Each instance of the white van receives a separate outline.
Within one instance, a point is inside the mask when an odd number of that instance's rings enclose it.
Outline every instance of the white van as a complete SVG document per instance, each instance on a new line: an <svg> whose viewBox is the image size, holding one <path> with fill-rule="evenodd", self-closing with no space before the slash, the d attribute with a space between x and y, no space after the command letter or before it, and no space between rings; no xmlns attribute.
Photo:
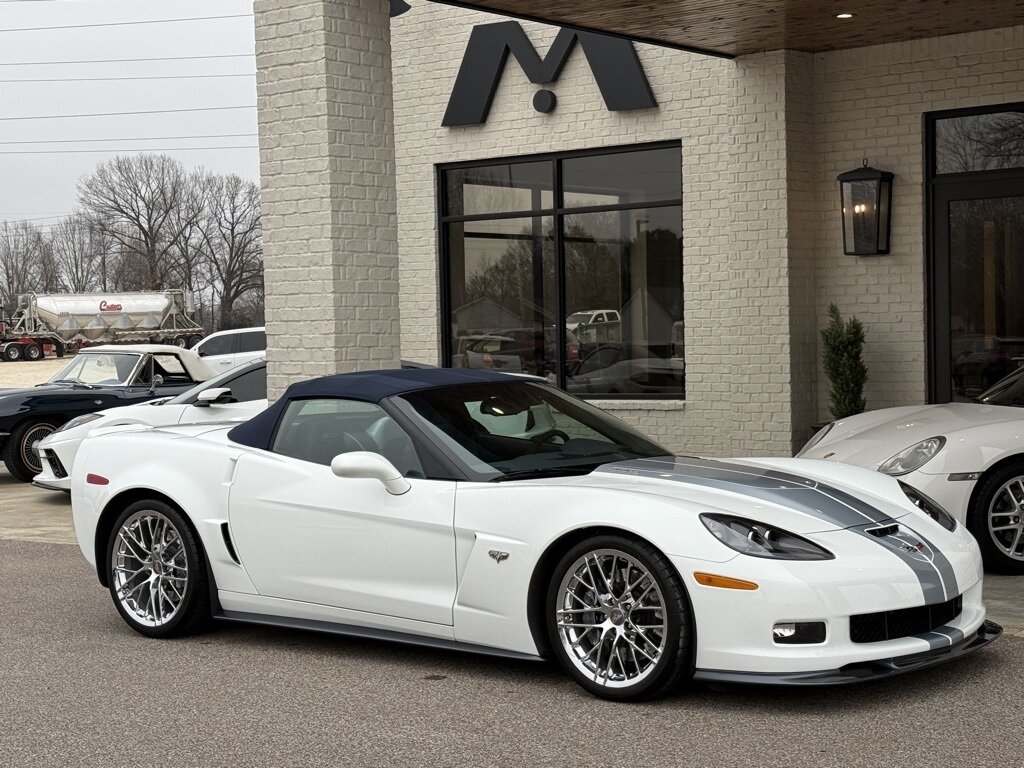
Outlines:
<svg viewBox="0 0 1024 768"><path fill-rule="evenodd" d="M264 327L225 330L211 334L195 345L192 349L215 371L222 372L255 359L265 357L266 351L266 336Z"/></svg>

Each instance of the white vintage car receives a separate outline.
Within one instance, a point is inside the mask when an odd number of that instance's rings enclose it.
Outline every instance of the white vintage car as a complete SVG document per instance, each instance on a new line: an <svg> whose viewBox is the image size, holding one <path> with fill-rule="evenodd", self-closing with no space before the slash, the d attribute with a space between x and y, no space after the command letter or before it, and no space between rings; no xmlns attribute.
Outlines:
<svg viewBox="0 0 1024 768"><path fill-rule="evenodd" d="M800 452L797 457L823 459L857 465L899 478L947 509L976 536L989 571L1024 575L1024 368L1018 369L971 402L881 409L837 421L820 430Z"/></svg>
<svg viewBox="0 0 1024 768"><path fill-rule="evenodd" d="M609 699L632 700L663 694L688 679L799 685L848 683L928 667L983 647L1002 631L985 618L980 554L972 536L945 512L893 478L853 467L795 459L722 461L675 456L607 414L540 381L487 371L434 369L351 373L295 384L272 407L240 426L115 427L116 434L92 434L80 447L72 485L73 516L79 544L127 625L149 637L194 633L212 617L417 643L527 659L554 657L586 690Z"/></svg>
<svg viewBox="0 0 1024 768"><path fill-rule="evenodd" d="M167 397L127 406L116 407L79 416L66 423L39 442L37 448L42 470L33 480L33 484L51 490L70 491L71 475L79 447L86 436L95 430L115 426L135 424L152 426L212 422L245 421L266 408L266 361L258 359L208 380L174 397Z"/></svg>

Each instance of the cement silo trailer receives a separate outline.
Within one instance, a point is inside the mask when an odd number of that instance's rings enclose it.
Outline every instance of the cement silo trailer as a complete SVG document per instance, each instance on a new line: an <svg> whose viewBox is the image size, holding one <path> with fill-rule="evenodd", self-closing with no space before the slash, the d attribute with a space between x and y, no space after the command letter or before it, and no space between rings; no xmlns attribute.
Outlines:
<svg viewBox="0 0 1024 768"><path fill-rule="evenodd" d="M203 329L190 317L191 305L182 289L141 293L49 294L45 295L32 293L19 296L17 310L7 319L0 319L0 360L9 361L42 359L49 350L61 357L66 351L93 344L140 343L173 344L180 347L191 347L203 337Z"/></svg>

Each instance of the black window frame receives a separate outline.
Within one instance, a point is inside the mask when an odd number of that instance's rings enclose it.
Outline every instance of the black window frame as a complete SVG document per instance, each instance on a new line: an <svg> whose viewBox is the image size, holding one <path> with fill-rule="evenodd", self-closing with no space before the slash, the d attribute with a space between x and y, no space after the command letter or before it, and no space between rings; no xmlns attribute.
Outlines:
<svg viewBox="0 0 1024 768"><path fill-rule="evenodd" d="M683 186L682 157L682 141L677 139L635 144L607 146L585 149L525 155L506 156L437 164L435 170L438 270L438 289L440 354L443 367L450 367L454 352L451 333L451 293L450 248L447 224L510 219L540 219L551 217L553 222L555 268L558 279L556 313L562 320L557 325L557 342L554 348L558 390L567 391L566 365L564 359L567 341L566 316L565 264L564 217L574 215L655 208L678 207L680 211L680 233L685 231L682 218ZM565 206L563 194L562 164L564 160L675 148L680 152L680 196L674 199L639 201L628 203L591 206ZM537 163L552 162L552 195L553 207L524 210L464 215L446 215L448 204L446 174L451 171L505 164ZM659 400L682 401L686 399L684 376L680 393L580 394L581 399L596 400ZM679 258L683 259L682 243Z"/></svg>
<svg viewBox="0 0 1024 768"><path fill-rule="evenodd" d="M929 404L952 402L950 340L950 299L952 287L950 269L948 215L939 215L938 208L952 200L969 200L1018 195L1024 192L1024 168L1007 168L939 174L937 170L937 122L948 119L1005 112L1024 112L1024 101L927 112L922 117L924 182L926 348L925 353L927 396Z"/></svg>

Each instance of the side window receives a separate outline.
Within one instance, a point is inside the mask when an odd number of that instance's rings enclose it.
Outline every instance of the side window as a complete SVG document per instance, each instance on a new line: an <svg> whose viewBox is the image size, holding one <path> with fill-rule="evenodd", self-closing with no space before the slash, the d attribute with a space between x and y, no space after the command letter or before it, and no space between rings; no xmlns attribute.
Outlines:
<svg viewBox="0 0 1024 768"><path fill-rule="evenodd" d="M232 390L232 397L238 402L247 402L266 398L267 382L266 367L261 367L247 372L224 384Z"/></svg>
<svg viewBox="0 0 1024 768"><path fill-rule="evenodd" d="M197 354L201 357L230 354L233 352L233 343L234 335L228 333L227 335L210 338L200 343L196 349Z"/></svg>
<svg viewBox="0 0 1024 768"><path fill-rule="evenodd" d="M253 331L238 334L238 347L237 351L240 353L257 352L262 352L266 350L266 335L264 331Z"/></svg>
<svg viewBox="0 0 1024 768"><path fill-rule="evenodd" d="M603 313L597 313L594 318L592 322L597 323L602 323L606 321L605 314Z"/></svg>
<svg viewBox="0 0 1024 768"><path fill-rule="evenodd" d="M271 450L286 456L328 466L336 455L355 451L368 451L383 455L406 477L424 477L423 470L412 441L402 428L377 405L358 401L333 398L323 399L296 400L289 403L281 419Z"/></svg>

